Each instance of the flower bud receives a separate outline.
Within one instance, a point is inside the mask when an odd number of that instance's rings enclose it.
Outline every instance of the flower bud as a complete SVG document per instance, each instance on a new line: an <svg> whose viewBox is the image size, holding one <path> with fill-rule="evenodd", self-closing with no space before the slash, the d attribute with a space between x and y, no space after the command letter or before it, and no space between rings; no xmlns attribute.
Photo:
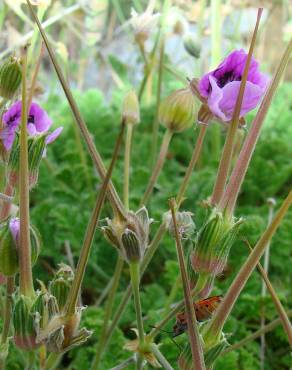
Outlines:
<svg viewBox="0 0 292 370"><path fill-rule="evenodd" d="M16 346L24 350L32 350L39 347L42 343L37 341L37 337L40 329L45 323L47 315L47 294L42 292L38 292L37 296L32 303L31 299L22 295L16 301L13 313L14 337L14 341Z"/></svg>
<svg viewBox="0 0 292 370"><path fill-rule="evenodd" d="M37 183L40 163L43 157L46 145L46 140L47 134L40 135L32 136L28 137L28 156L29 178L29 186L31 190ZM10 185L14 187L18 185L19 174L20 152L20 148L19 137L17 134L13 144L10 153L8 161L7 170L7 179Z"/></svg>
<svg viewBox="0 0 292 370"><path fill-rule="evenodd" d="M69 291L71 287L73 281L74 275L73 271L70 266L63 264L61 264L59 269L56 274L53 280L51 281L49 289L50 292L56 299L59 310L61 311L64 309L67 299Z"/></svg>
<svg viewBox="0 0 292 370"><path fill-rule="evenodd" d="M160 106L159 113L159 118L160 122L172 132L181 132L190 127L192 124L194 122L197 110L197 105L194 97L189 87L184 89L176 90L162 101Z"/></svg>
<svg viewBox="0 0 292 370"><path fill-rule="evenodd" d="M192 37L189 36L185 38L184 43L184 47L185 49L188 53L189 54L195 58L198 59L200 56L201 49L198 43L195 42Z"/></svg>
<svg viewBox="0 0 292 370"><path fill-rule="evenodd" d="M149 231L149 227L152 221L149 217L147 209L143 207L135 213L130 211L127 214L125 220L115 219L111 220L107 219L107 226L103 227L102 229L105 236L112 245L118 250L120 254L128 263L141 261L148 245Z"/></svg>
<svg viewBox="0 0 292 370"><path fill-rule="evenodd" d="M236 237L239 227L242 222L242 218L236 221L232 218L231 219L219 212L215 210L201 229L198 234L195 243L194 249L191 255L191 263L193 268L197 273L208 274L215 276L221 273L225 267L230 249Z"/></svg>
<svg viewBox="0 0 292 370"><path fill-rule="evenodd" d="M192 218L193 214L190 212L184 211L182 212L177 212L176 215L176 219L177 223L178 231L182 239L191 239L189 238L193 235L195 228L195 224ZM174 236L174 227L172 217L170 212L166 212L164 216L164 221L168 229L169 233L173 236Z"/></svg>
<svg viewBox="0 0 292 370"><path fill-rule="evenodd" d="M129 124L134 125L139 123L140 121L140 115L139 104L137 96L134 90L130 90L132 91L128 92L124 99L122 107L122 120L126 123L124 124Z"/></svg>
<svg viewBox="0 0 292 370"><path fill-rule="evenodd" d="M20 245L20 220L17 218L12 218L2 225L0 231L0 271L3 275L7 276L11 276L17 273L19 269L18 252ZM38 231L32 226L30 226L31 252L31 259L32 265L34 265L38 257L40 250L40 237Z"/></svg>
<svg viewBox="0 0 292 370"><path fill-rule="evenodd" d="M4 63L0 68L0 96L6 99L12 99L14 95L17 91L20 85L22 77L22 71L19 59L15 58L16 57L12 57L7 60Z"/></svg>

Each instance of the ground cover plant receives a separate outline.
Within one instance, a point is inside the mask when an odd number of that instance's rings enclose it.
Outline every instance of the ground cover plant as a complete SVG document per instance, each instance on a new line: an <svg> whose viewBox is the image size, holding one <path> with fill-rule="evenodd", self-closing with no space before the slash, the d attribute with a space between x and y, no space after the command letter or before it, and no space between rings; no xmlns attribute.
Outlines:
<svg viewBox="0 0 292 370"><path fill-rule="evenodd" d="M1 116L1 219L0 240L1 318L0 367L4 369L136 369L161 367L167 369L289 369L291 362L292 331L291 324L291 209L291 89L288 66L292 45L288 32L274 64L266 65L258 56L269 21L279 4L252 10L253 20L243 42L230 4L217 1L179 4L168 2L106 2L98 5L93 2L62 4L46 1L27 1L3 4L1 21L17 22L24 33L16 42L12 40L3 48L0 72ZM115 38L114 34L124 33L136 51L134 62L127 64L119 54L91 55L87 48L96 46L94 39L100 30L99 50L103 51ZM67 31L57 23L69 14L70 18L64 24L78 40L70 52L77 57L71 62L61 41ZM100 89L83 87L95 72L91 64L97 59L100 75L104 64L105 82ZM222 14L231 21L232 37L227 51L223 53ZM175 65L174 60L178 45L184 45L186 59L191 61L191 68ZM104 28L99 29L95 21L107 14ZM168 47L174 33L177 37L174 50ZM211 49L205 49L204 42L211 39ZM184 16L189 13L194 15L189 24ZM283 3L280 10L290 11L288 4ZM88 35L85 48L81 31ZM71 72L77 88L71 88ZM238 9L241 17L249 7ZM195 23L195 32L185 31ZM211 53L211 65L205 66ZM114 80L118 87L109 86Z"/></svg>

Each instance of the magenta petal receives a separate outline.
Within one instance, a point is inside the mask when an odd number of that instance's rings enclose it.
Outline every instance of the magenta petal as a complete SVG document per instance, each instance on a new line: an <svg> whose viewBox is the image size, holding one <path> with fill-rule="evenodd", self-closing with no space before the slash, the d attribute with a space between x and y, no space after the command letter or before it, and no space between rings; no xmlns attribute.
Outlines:
<svg viewBox="0 0 292 370"><path fill-rule="evenodd" d="M33 123L35 126L37 134L38 133L42 133L47 132L53 122L51 120L45 111L36 103L32 103L30 108L29 115L34 117L34 121Z"/></svg>
<svg viewBox="0 0 292 370"><path fill-rule="evenodd" d="M49 144L56 140L57 138L61 133L63 129L63 127L59 127L56 129L50 134L46 137L46 144Z"/></svg>
<svg viewBox="0 0 292 370"><path fill-rule="evenodd" d="M239 81L234 81L229 83L222 89L223 95L221 100L219 104L220 109L224 114L227 121L230 121L232 118L241 82ZM247 113L256 107L259 103L261 99L264 94L265 90L258 86L250 82L247 82L246 85L243 99L240 113L240 117L242 117Z"/></svg>
<svg viewBox="0 0 292 370"><path fill-rule="evenodd" d="M223 121L227 121L227 118L223 112L220 108L220 103L222 99L223 94L222 89L217 86L215 78L210 75L209 79L211 86L211 93L208 99L208 104L209 108L215 116L220 117Z"/></svg>
<svg viewBox="0 0 292 370"><path fill-rule="evenodd" d="M9 223L9 228L15 242L16 243L18 243L20 227L20 222L19 218L12 218Z"/></svg>
<svg viewBox="0 0 292 370"><path fill-rule="evenodd" d="M27 130L30 136L35 136L37 133L36 126L32 123L28 123L27 126Z"/></svg>
<svg viewBox="0 0 292 370"><path fill-rule="evenodd" d="M0 131L0 138L2 139L4 147L8 151L10 150L13 144L15 137L15 130L12 130L7 127L3 129L1 133Z"/></svg>

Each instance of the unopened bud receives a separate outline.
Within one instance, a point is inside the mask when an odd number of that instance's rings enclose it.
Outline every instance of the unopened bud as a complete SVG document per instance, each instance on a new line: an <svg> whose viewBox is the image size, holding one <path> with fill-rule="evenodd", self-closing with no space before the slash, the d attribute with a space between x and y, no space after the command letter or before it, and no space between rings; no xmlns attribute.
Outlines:
<svg viewBox="0 0 292 370"><path fill-rule="evenodd" d="M235 239L242 221L241 219L237 221L224 215L220 212L214 211L199 232L195 244L194 249L191 255L191 263L193 268L197 273L210 274L216 276L222 272L226 264L230 249Z"/></svg>
<svg viewBox="0 0 292 370"><path fill-rule="evenodd" d="M47 135L38 135L28 138L28 156L29 178L29 186L31 190L37 183L40 163L43 156L46 145L46 139ZM19 135L17 135L13 143L9 156L7 168L7 179L10 185L14 187L18 186L19 179L20 147L19 139Z"/></svg>
<svg viewBox="0 0 292 370"><path fill-rule="evenodd" d="M19 87L21 82L22 76L22 71L19 59L15 58L16 57L12 57L5 61L4 63L0 68L0 94L3 98L8 99L12 99Z"/></svg>
<svg viewBox="0 0 292 370"><path fill-rule="evenodd" d="M159 118L160 122L172 132L181 132L188 128L192 125L195 120L197 109L197 105L194 96L189 88L177 90L170 95L162 101L160 106L159 113Z"/></svg>
<svg viewBox="0 0 292 370"><path fill-rule="evenodd" d="M192 56L197 59L200 57L200 53L201 49L199 45L194 41L192 37L188 36L187 36L184 41L184 46L186 51Z"/></svg>
<svg viewBox="0 0 292 370"><path fill-rule="evenodd" d="M1 225L0 234L0 271L3 275L7 276L11 276L17 273L19 269L19 260L18 253L20 246L20 220L17 218L12 218ZM38 257L40 250L40 237L38 232L34 226L30 226L31 252L31 259L32 265L34 265Z"/></svg>
<svg viewBox="0 0 292 370"><path fill-rule="evenodd" d="M13 313L14 337L14 341L16 346L24 350L32 350L39 347L41 343L37 341L38 332L45 323L47 316L47 293L38 292L37 296L32 303L31 299L22 295L16 301Z"/></svg>
<svg viewBox="0 0 292 370"><path fill-rule="evenodd" d="M139 123L140 122L140 118L139 103L137 96L134 90L130 90L132 91L128 92L124 99L122 107L122 119L125 123L126 124L134 125Z"/></svg>
<svg viewBox="0 0 292 370"><path fill-rule="evenodd" d="M57 272L54 278L50 284L49 290L51 294L55 297L60 311L64 309L70 289L71 288L74 277L74 275L73 271L70 266L63 264L61 264L60 268Z"/></svg>

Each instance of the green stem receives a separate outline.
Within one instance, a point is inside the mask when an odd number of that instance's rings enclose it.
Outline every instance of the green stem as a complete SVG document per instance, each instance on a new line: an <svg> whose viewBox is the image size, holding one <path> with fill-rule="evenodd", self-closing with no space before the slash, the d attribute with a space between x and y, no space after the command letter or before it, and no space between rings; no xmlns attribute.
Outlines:
<svg viewBox="0 0 292 370"><path fill-rule="evenodd" d="M87 145L89 152L99 174L102 180L104 180L106 176L106 170L101 157L95 146L91 136L78 108L78 107L71 91L58 62L52 47L49 42L45 32L42 26L29 1L30 0L26 0L29 7L31 13L38 27L45 44L54 67L67 99L73 114L76 122L85 141ZM124 208L118 195L111 181L108 187L108 194L109 200L114 211L118 217L125 218L125 213Z"/></svg>
<svg viewBox="0 0 292 370"><path fill-rule="evenodd" d="M4 220L9 216L12 202L13 202L14 196L13 198L14 188L8 183L6 183L4 194L1 193L1 197L2 203L0 214L0 221Z"/></svg>
<svg viewBox="0 0 292 370"><path fill-rule="evenodd" d="M168 128L165 132L158 157L147 187L143 196L140 203L140 206L146 205L151 195L156 182L159 176L165 161L170 142L173 135L173 131L172 133Z"/></svg>
<svg viewBox="0 0 292 370"><path fill-rule="evenodd" d="M161 98L162 80L163 74L164 52L164 39L162 38L160 45L159 61L158 74L157 90L156 97L156 105L155 114L152 126L152 136L151 157L151 168L153 165L154 161L156 157L157 147L158 136L159 124L159 111Z"/></svg>
<svg viewBox="0 0 292 370"><path fill-rule="evenodd" d="M268 324L258 330L240 341L240 342L234 344L229 347L222 352L221 355L224 355L234 350L236 350L240 348L246 344L247 343L259 337L263 334L273 330L276 327L281 324L281 320L282 319L278 318ZM292 315L292 310L289 310L287 314L290 318Z"/></svg>
<svg viewBox="0 0 292 370"><path fill-rule="evenodd" d="M181 274L181 278L183 287L184 294L185 310L186 308L187 330L190 344L191 348L194 369L199 370L204 370L205 368L203 351L196 316L192 298L186 266L181 239L178 228L176 218L176 211L175 213L176 205L175 200L173 197L169 202L173 222L177 253L178 260Z"/></svg>
<svg viewBox="0 0 292 370"><path fill-rule="evenodd" d="M160 364L162 365L163 369L168 370L173 370L173 368L166 359L160 351L157 345L153 344L151 347L152 351L157 358Z"/></svg>
<svg viewBox="0 0 292 370"><path fill-rule="evenodd" d="M116 141L114 151L108 171L104 180L96 201L95 207L92 213L86 232L80 256L76 270L73 283L68 296L67 303L66 312L66 316L69 317L74 314L79 293L88 261L93 239L103 204L106 194L107 187L109 183L114 166L118 156L118 152L121 144L125 126L123 122L121 126L120 132Z"/></svg>
<svg viewBox="0 0 292 370"><path fill-rule="evenodd" d="M243 73L238 94L233 114L231 123L229 124L228 131L223 150L217 174L216 180L213 191L211 202L213 205L217 205L220 201L223 195L225 188L225 186L229 172L232 159L233 152L240 115L241 106L243 101L244 93L248 75L250 65L255 44L256 38L257 33L262 12L263 9L259 9L258 12L257 19L254 31Z"/></svg>
<svg viewBox="0 0 292 370"><path fill-rule="evenodd" d="M121 274L124 262L122 258L118 257L114 273L113 279L105 308L104 318L103 321L103 325L99 337L99 339L92 367L93 370L97 370L99 367L103 352L105 348L106 338L106 333L108 328L108 324L111 317L114 302L115 294L117 289Z"/></svg>
<svg viewBox="0 0 292 370"><path fill-rule="evenodd" d="M264 252L267 245L279 226L282 220L289 208L292 202L292 190L288 195L278 212L257 243L255 247L234 279L223 300L211 320L204 329L204 336L205 342L215 343L222 330L223 327L237 299L250 276Z"/></svg>
<svg viewBox="0 0 292 370"><path fill-rule="evenodd" d="M200 125L198 138L197 138L195 146L193 151L192 156L190 161L186 172L182 183L179 189L176 199L177 207L180 207L181 204L184 199L184 196L192 174L195 166L197 163L201 153L204 140L207 130L207 125Z"/></svg>
<svg viewBox="0 0 292 370"><path fill-rule="evenodd" d="M32 296L34 293L32 272L31 257L30 228L29 203L29 180L28 157L27 130L27 107L26 84L27 58L27 50L25 46L22 59L22 107L21 118L20 141L20 155L19 178L19 203L20 225L20 242L21 248L19 248L19 279L20 293L26 296Z"/></svg>
<svg viewBox="0 0 292 370"><path fill-rule="evenodd" d="M133 125L128 123L127 127L126 140L125 145L125 149L124 170L124 195L123 199L124 201L124 205L127 210L129 209L129 190L130 170L130 166L131 146L132 141Z"/></svg>
<svg viewBox="0 0 292 370"><path fill-rule="evenodd" d="M140 298L139 286L140 282L140 266L139 262L131 262L129 265L130 268L130 272L132 288L133 293L134 301L136 315L138 334L139 344L143 346L144 340L144 333L143 322L141 305Z"/></svg>

